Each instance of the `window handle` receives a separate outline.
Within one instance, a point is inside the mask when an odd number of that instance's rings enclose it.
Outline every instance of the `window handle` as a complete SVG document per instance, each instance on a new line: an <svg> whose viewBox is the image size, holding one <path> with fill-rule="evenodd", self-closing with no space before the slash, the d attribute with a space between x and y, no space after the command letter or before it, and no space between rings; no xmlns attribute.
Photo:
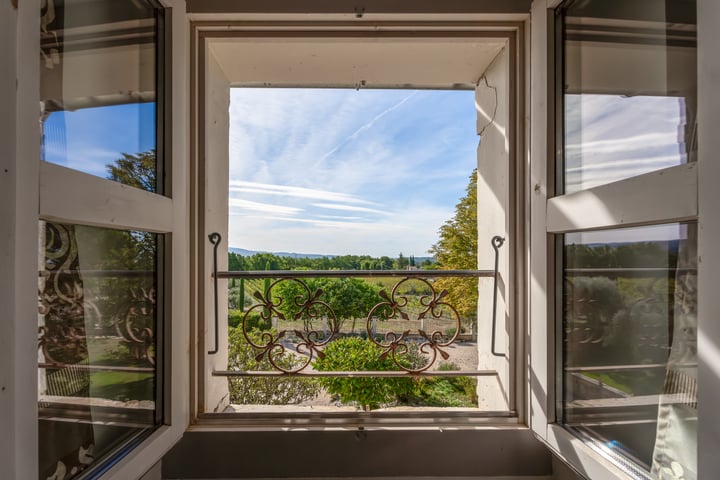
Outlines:
<svg viewBox="0 0 720 480"><path fill-rule="evenodd" d="M213 232L207 236L213 245L213 268L214 294L214 349L208 352L209 356L218 353L219 337L219 328L218 305L218 277L217 273L218 269L217 262L217 251L222 239L221 235L217 232Z"/></svg>
<svg viewBox="0 0 720 480"><path fill-rule="evenodd" d="M496 336L497 296L499 268L499 250L505 242L505 238L497 235L492 238L491 243L495 253L494 279L493 286L493 301L492 322L491 345L491 352L494 356L501 357L505 357L506 353L500 353L496 352L495 338Z"/></svg>

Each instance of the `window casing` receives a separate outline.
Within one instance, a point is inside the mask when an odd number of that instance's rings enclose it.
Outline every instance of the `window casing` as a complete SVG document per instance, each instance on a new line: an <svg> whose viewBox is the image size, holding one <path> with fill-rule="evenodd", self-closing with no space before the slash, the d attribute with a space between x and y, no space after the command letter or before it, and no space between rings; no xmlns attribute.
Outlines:
<svg viewBox="0 0 720 480"><path fill-rule="evenodd" d="M248 55L260 55L262 59L247 58L247 62L260 61L254 68L247 68L250 85L286 86L343 86L360 84L359 80L353 83L351 68L331 70L319 80L315 71L298 69L296 77L279 76L273 66L282 62L284 48L278 47L277 40L267 42L270 54L260 54L267 39L271 39L284 27L282 23L274 26L267 26L267 33L255 27L244 32L242 27L236 27L234 32L214 32L199 22L196 26L199 36L199 43L195 50L198 54L194 60L199 72L195 103L199 105L198 153L198 166L201 173L198 192L201 206L205 201L205 208L201 208L197 215L199 226L205 225L205 230L198 231L196 244L199 257L198 271L205 271L204 279L211 277L212 246L207 240L209 234L216 230L226 239L227 211L227 176L226 150L228 117L223 102L227 102L229 86L242 85L241 69L223 62L234 42L241 44L246 40L254 38L255 53L242 53L241 49L235 52L234 57ZM521 224L523 200L515 195L521 195L523 179L519 153L524 139L517 126L523 104L518 89L522 83L516 81L522 50L522 36L521 24L512 24L507 33L506 53L508 62L503 73L503 91L493 98L489 88L487 97L479 100L491 103L499 98L506 103L504 126L512 124L513 128L496 130L504 134L507 130L507 136L497 142L498 149L510 145L508 163L497 169L505 172L495 172L506 184L510 184L509 204L505 205L509 212L504 218L498 219L501 230L513 232L507 253L503 252L503 268L512 272L506 277L512 281L507 287L519 292L523 289L522 262L516 262L514 252L523 251L522 241L524 229ZM219 354L205 357L203 352L198 352L199 371L204 372L198 380L198 413L204 422L229 421L215 414L224 410L227 398L222 385L212 373L225 370L223 344L222 340ZM522 349L522 335L517 335L521 309L514 299L508 307L514 320L508 324L509 336L505 338L505 331L499 333L501 351L508 352L512 360L502 359L504 375L503 384L509 386L508 410L522 415L523 409L517 406L523 400L517 389L522 383L518 365L514 360ZM212 283L202 280L197 291L205 293L198 303L198 325L205 325L199 330L206 333L205 351L213 351L213 325L206 320L213 318ZM376 66L372 62L368 75L376 75L376 85L386 88L400 86L406 83L407 72L399 72L380 62ZM401 40L409 44L432 45L436 42L439 47L455 36L463 36L456 32L448 34L440 31L421 33ZM407 417L409 422L433 422L433 414L425 415L414 414ZM307 30L297 34L300 40L295 40L293 46L317 35L310 26ZM468 30L464 35L483 37L472 29L482 30L482 22L476 27L457 26L458 30ZM356 32L346 32L343 36L361 38L374 35L363 28ZM492 123L492 106L488 105L489 118L478 118L478 130L486 123ZM442 88L446 80L432 79L432 74L428 73L433 88ZM225 259L222 253L218 256L220 271L225 270ZM226 338L225 327L220 322L219 338ZM469 422L466 415L457 415L457 422ZM418 76L418 85L424 85L421 72ZM268 415L268 421L271 426L277 419ZM266 72L267 78L258 76L257 71ZM255 415L250 421L255 423L259 418ZM378 51L375 55L382 59L382 52ZM220 318L224 318L225 314L221 307ZM336 26L337 31L342 31L342 26ZM353 49L352 40L347 48ZM322 34L321 38L327 38L329 34ZM242 421L237 415L233 420ZM474 87L474 80L468 86ZM221 285L227 284L221 279Z"/></svg>

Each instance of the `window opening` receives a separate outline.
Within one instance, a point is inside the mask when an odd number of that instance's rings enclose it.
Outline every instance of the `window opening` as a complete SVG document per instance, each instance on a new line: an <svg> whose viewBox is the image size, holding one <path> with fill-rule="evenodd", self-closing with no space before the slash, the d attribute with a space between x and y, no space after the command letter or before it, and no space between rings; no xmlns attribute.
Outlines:
<svg viewBox="0 0 720 480"><path fill-rule="evenodd" d="M259 403L367 409L415 406L478 408L476 377L499 375L494 369L478 369L478 344L489 355L508 358L509 353L495 346L494 337L477 338L477 309L491 311L498 297L490 291L492 282L506 281L490 270L478 270L477 249L487 249L497 271L501 235L479 238L477 222L487 213L477 206L477 152L476 111L472 92L436 90L377 90L232 88L230 122L229 241L228 270L215 272L216 305L227 291L229 332L229 370L216 369L213 376L228 376L234 411L246 411ZM211 233L209 239L217 256L221 234ZM478 300L479 281L489 283ZM224 315L224 305L214 315Z"/></svg>

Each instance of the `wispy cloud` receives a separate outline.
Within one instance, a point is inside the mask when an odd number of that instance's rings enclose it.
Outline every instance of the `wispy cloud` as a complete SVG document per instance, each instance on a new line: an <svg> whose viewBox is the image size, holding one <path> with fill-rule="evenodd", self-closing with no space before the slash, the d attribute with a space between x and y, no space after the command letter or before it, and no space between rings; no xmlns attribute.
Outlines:
<svg viewBox="0 0 720 480"><path fill-rule="evenodd" d="M353 90L327 89L232 89L231 94L230 121L230 198L301 210L276 212L235 208L230 225L230 245L257 250L392 255L399 253L423 255L436 240L438 227L452 215L455 204L464 193L468 177L476 164L477 136L475 130L474 96L472 92Z"/></svg>
<svg viewBox="0 0 720 480"><path fill-rule="evenodd" d="M338 210L371 213L385 215L389 215L390 213L386 211L364 207L355 206L351 205L335 204L327 203L313 203L312 206L320 208Z"/></svg>
<svg viewBox="0 0 720 480"><path fill-rule="evenodd" d="M367 201L352 195L324 190L284 185L277 185L237 180L232 180L230 183L230 188L232 192L268 195L277 195L311 199L366 204L371 205L376 202Z"/></svg>
<svg viewBox="0 0 720 480"><path fill-rule="evenodd" d="M303 211L301 208L291 207L280 205L263 203L234 198L229 198L229 206L240 209L273 213L280 213L290 215L299 213Z"/></svg>

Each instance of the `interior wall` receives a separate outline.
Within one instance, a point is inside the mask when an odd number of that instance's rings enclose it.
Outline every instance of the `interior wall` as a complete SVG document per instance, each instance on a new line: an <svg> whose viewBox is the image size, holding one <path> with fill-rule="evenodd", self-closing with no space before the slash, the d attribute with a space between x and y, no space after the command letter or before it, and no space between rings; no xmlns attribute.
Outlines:
<svg viewBox="0 0 720 480"><path fill-rule="evenodd" d="M332 14L337 13L367 14L400 13L408 14L441 12L450 14L477 13L489 14L496 13L527 13L530 9L531 0L475 0L471 1L463 0L444 0L440 3L436 0L416 0L412 2L402 1L374 0L364 0L360 2L353 0L305 0L301 2L294 0L245 0L241 2L234 0L187 0L188 13L219 13L223 14L234 13L301 13L305 14L314 13Z"/></svg>
<svg viewBox="0 0 720 480"><path fill-rule="evenodd" d="M488 429L471 430L373 430L351 429L328 431L283 431L189 432L163 459L163 479L196 478L281 478L402 477L411 478L434 477L501 477L508 480L514 477L531 476L548 479L552 473L551 458L546 448L526 429Z"/></svg>
<svg viewBox="0 0 720 480"><path fill-rule="evenodd" d="M509 256L516 239L510 238L512 217L509 182L510 168L510 144L508 129L510 120L509 83L510 66L509 49L507 43L490 65L481 78L476 89L477 129L480 140L477 153L478 180L477 184L478 270L494 270L495 252L490 242L497 234L508 241L500 247L496 322L497 326L495 352L501 356L493 355L491 349L493 320L492 315L493 282L491 278L481 279L478 283L479 292L477 318L478 370L497 370L499 377L478 377L478 400L480 410L498 411L513 410L510 388L510 333L512 320L509 314L506 298L510 298Z"/></svg>
<svg viewBox="0 0 720 480"><path fill-rule="evenodd" d="M2 308L0 319L0 432L0 462L3 478L37 478L37 430L37 360L38 218L39 114L39 70L37 62L39 49L39 0L26 0L15 6L9 1L0 2L0 127L0 304Z"/></svg>
<svg viewBox="0 0 720 480"><path fill-rule="evenodd" d="M204 184L205 198L205 233L201 237L205 246L205 285L205 319L215 319L214 288L212 273L213 246L208 240L208 235L214 232L220 233L222 239L217 252L218 270L225 271L228 267L228 218L229 149L228 144L230 89L229 80L212 53L208 49L206 59L206 94L205 128L206 136L204 162L206 175ZM206 382L204 403L206 412L222 412L229 404L229 396L228 383L226 377L212 377L213 370L226 370L228 354L228 325L227 280L222 279L218 281L218 350L216 354L206 356L205 371ZM205 321L205 346L208 352L215 348L215 325L210 321Z"/></svg>
<svg viewBox="0 0 720 480"><path fill-rule="evenodd" d="M717 185L720 175L720 163L717 156L720 151L720 136L717 129L720 124L720 93L717 88L720 83L720 56L717 49L720 44L720 3L715 0L698 0L698 103L699 229L698 252L698 355L699 359L698 374L698 478L716 478L720 469L720 457L717 453L720 442L720 424L717 420L717 406L720 402L720 322L717 317L720 310L720 297L717 292L720 281L720 250L717 245L720 238L720 217L717 210L720 203L720 190Z"/></svg>

